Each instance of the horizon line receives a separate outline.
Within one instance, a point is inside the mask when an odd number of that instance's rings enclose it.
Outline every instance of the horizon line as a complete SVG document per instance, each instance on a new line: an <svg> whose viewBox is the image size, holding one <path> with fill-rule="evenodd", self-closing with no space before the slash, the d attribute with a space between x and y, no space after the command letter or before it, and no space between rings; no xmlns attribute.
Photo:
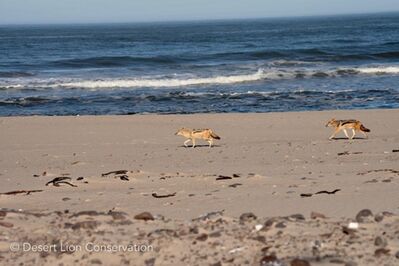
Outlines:
<svg viewBox="0 0 399 266"><path fill-rule="evenodd" d="M57 26L78 25L93 25L116 24L143 24L174 23L182 23L186 22L191 23L214 22L231 21L254 20L262 20L285 19L295 19L318 18L330 17L353 16L360 16L375 15L392 14L399 13L399 9L394 11L381 11L377 12L355 13L337 13L329 14L311 15L279 16L257 17L226 18L215 18L207 19L203 18L193 19L162 20L134 21L108 21L102 22L98 21L86 22L48 22L26 23L0 23L0 27L9 26Z"/></svg>

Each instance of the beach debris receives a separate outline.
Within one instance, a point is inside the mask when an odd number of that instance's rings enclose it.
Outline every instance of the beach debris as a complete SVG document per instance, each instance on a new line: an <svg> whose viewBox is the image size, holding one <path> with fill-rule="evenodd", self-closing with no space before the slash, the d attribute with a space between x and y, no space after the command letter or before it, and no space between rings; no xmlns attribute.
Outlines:
<svg viewBox="0 0 399 266"><path fill-rule="evenodd" d="M356 222L351 222L348 224L348 228L351 229L358 229L359 228L359 224Z"/></svg>
<svg viewBox="0 0 399 266"><path fill-rule="evenodd" d="M240 183L235 183L228 186L234 188L235 188L239 186L240 186L244 185Z"/></svg>
<svg viewBox="0 0 399 266"><path fill-rule="evenodd" d="M9 222L0 221L0 226L2 226L7 228L11 228L15 225Z"/></svg>
<svg viewBox="0 0 399 266"><path fill-rule="evenodd" d="M68 197L67 197L62 198L63 201L68 201L72 199Z"/></svg>
<svg viewBox="0 0 399 266"><path fill-rule="evenodd" d="M349 225L347 226L343 226L342 228L342 232L347 235L353 236L356 232L356 231L358 228L358 224L356 223L349 223Z"/></svg>
<svg viewBox="0 0 399 266"><path fill-rule="evenodd" d="M373 217L373 212L372 214L371 210L367 209L364 209L359 212L358 213L356 216L356 221L360 223L363 223L367 221L371 221L371 220Z"/></svg>
<svg viewBox="0 0 399 266"><path fill-rule="evenodd" d="M53 179L45 184L47 187L49 184L53 184L53 186L59 187L61 183L62 184L66 184L69 185L73 187L77 187L77 186L67 181L64 180L73 180L69 177L64 176L62 177L57 177Z"/></svg>
<svg viewBox="0 0 399 266"><path fill-rule="evenodd" d="M3 193L0 193L0 195L12 195L23 194L30 195L32 193L42 192L44 190L17 190L15 191L11 191Z"/></svg>
<svg viewBox="0 0 399 266"><path fill-rule="evenodd" d="M240 215L239 219L241 224L249 221L256 220L257 218L257 216L251 212L246 212L248 213L244 213Z"/></svg>
<svg viewBox="0 0 399 266"><path fill-rule="evenodd" d="M148 212L143 212L134 216L134 219L139 220L149 221L150 220L154 220L154 218L152 214Z"/></svg>
<svg viewBox="0 0 399 266"><path fill-rule="evenodd" d="M129 179L127 175L122 175L118 177L123 181L129 181Z"/></svg>
<svg viewBox="0 0 399 266"><path fill-rule="evenodd" d="M102 174L103 177L113 174L116 175L123 175L128 173L128 170L114 170L116 171L112 171L105 173Z"/></svg>
<svg viewBox="0 0 399 266"><path fill-rule="evenodd" d="M399 251L397 251L395 255L396 258L399 259Z"/></svg>
<svg viewBox="0 0 399 266"><path fill-rule="evenodd" d="M312 211L310 215L311 219L316 219L320 218L318 219L323 219L327 218L324 214L317 212Z"/></svg>
<svg viewBox="0 0 399 266"><path fill-rule="evenodd" d="M307 261L302 259L296 258L294 259L290 262L290 266L308 266L312 265Z"/></svg>
<svg viewBox="0 0 399 266"><path fill-rule="evenodd" d="M394 174L398 174L399 176L399 172L398 170L390 169L378 169L374 170L370 170L356 174L359 175L365 175L370 173L385 172L389 172Z"/></svg>
<svg viewBox="0 0 399 266"><path fill-rule="evenodd" d="M84 177L78 177L77 180L79 181L84 179Z"/></svg>
<svg viewBox="0 0 399 266"><path fill-rule="evenodd" d="M319 191L315 193L301 193L300 196L303 197L310 197L314 195L323 194L335 194L337 192L341 191L341 189L334 189L336 190L329 191L325 190Z"/></svg>
<svg viewBox="0 0 399 266"><path fill-rule="evenodd" d="M255 230L258 231L262 230L264 227L262 224L258 224L256 225L255 226Z"/></svg>
<svg viewBox="0 0 399 266"><path fill-rule="evenodd" d="M192 219L192 221L199 221L208 220L216 216L222 216L224 211L225 211L224 208L223 210L210 212L199 216L199 217Z"/></svg>
<svg viewBox="0 0 399 266"><path fill-rule="evenodd" d="M399 152L399 149L393 149L392 152L394 153Z"/></svg>
<svg viewBox="0 0 399 266"><path fill-rule="evenodd" d="M222 180L226 180L233 179L233 177L229 176L219 175L216 179L217 181Z"/></svg>
<svg viewBox="0 0 399 266"><path fill-rule="evenodd" d="M234 173L233 176L233 178L239 178L240 176L240 174L238 174Z"/></svg>
<svg viewBox="0 0 399 266"><path fill-rule="evenodd" d="M335 194L337 192L341 191L341 189L336 189L332 191L327 191L325 190L316 192L315 195L318 194Z"/></svg>
<svg viewBox="0 0 399 266"><path fill-rule="evenodd" d="M349 155L363 154L363 152L353 152L345 151L343 152L337 153L338 156Z"/></svg>
<svg viewBox="0 0 399 266"><path fill-rule="evenodd" d="M232 254L242 251L246 248L244 247L240 247L236 248L229 250L229 253Z"/></svg>
<svg viewBox="0 0 399 266"><path fill-rule="evenodd" d="M166 198L175 196L177 193L178 192L176 192L169 194L159 195L155 192L151 194L154 198Z"/></svg>

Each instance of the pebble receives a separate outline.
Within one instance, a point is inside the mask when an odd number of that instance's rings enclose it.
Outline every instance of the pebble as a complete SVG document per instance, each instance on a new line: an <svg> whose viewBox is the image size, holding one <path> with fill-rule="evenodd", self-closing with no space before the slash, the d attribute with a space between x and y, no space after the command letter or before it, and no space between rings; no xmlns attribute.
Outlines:
<svg viewBox="0 0 399 266"><path fill-rule="evenodd" d="M294 215L290 215L289 218L290 218L297 221L300 220L305 220L305 217L301 214L292 214Z"/></svg>
<svg viewBox="0 0 399 266"><path fill-rule="evenodd" d="M200 234L196 239L196 240L201 241L206 241L208 239L208 235L204 233Z"/></svg>
<svg viewBox="0 0 399 266"><path fill-rule="evenodd" d="M387 244L387 240L384 238L380 236L378 236L375 238L374 245L380 247L385 247Z"/></svg>
<svg viewBox="0 0 399 266"><path fill-rule="evenodd" d="M7 228L11 228L15 225L13 224L8 222L0 221L0 226L2 226Z"/></svg>
<svg viewBox="0 0 399 266"><path fill-rule="evenodd" d="M243 223L248 221L257 219L256 215L252 214L254 213L249 212L247 213L245 213L241 214L239 219L241 224L242 223Z"/></svg>
<svg viewBox="0 0 399 266"><path fill-rule="evenodd" d="M360 211L356 216L356 221L360 223L363 223L370 220L370 217L373 217L373 215L371 211L372 210L366 209L364 209Z"/></svg>
<svg viewBox="0 0 399 266"><path fill-rule="evenodd" d="M382 248L378 248L380 249L375 250L374 255L377 257L379 257L383 255L389 255L390 250L388 249Z"/></svg>
<svg viewBox="0 0 399 266"><path fill-rule="evenodd" d="M321 213L315 212L312 211L310 215L311 219L319 219L317 218L321 219L325 219L326 217L325 215Z"/></svg>
<svg viewBox="0 0 399 266"><path fill-rule="evenodd" d="M134 216L134 219L138 220L142 220L146 221L150 220L154 220L154 218L152 214L148 212L143 212Z"/></svg>
<svg viewBox="0 0 399 266"><path fill-rule="evenodd" d="M297 259L292 260L290 263L291 266L310 266L310 263L308 261L301 259L295 258Z"/></svg>
<svg viewBox="0 0 399 266"><path fill-rule="evenodd" d="M275 255L267 255L263 257L260 261L260 265L263 266L280 265L280 262Z"/></svg>

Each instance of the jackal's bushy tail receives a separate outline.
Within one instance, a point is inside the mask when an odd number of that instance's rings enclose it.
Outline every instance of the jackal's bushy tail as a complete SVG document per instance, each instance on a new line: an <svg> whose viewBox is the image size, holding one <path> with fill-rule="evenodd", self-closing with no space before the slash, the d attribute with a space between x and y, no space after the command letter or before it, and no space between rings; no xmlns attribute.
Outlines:
<svg viewBox="0 0 399 266"><path fill-rule="evenodd" d="M214 139L221 139L219 136L212 131L210 131L210 136Z"/></svg>
<svg viewBox="0 0 399 266"><path fill-rule="evenodd" d="M370 129L366 128L363 124L361 124L360 129L361 131L366 132L370 132Z"/></svg>

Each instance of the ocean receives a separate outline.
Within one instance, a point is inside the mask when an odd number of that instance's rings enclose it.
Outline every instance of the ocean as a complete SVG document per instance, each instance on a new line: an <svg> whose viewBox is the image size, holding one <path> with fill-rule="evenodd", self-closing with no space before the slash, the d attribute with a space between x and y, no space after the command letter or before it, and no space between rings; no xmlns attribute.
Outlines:
<svg viewBox="0 0 399 266"><path fill-rule="evenodd" d="M151 113L169 114L237 112L273 112L319 110L388 108L399 108L399 13L368 15L219 21L118 24L0 26L0 116L39 115L97 115Z"/></svg>

